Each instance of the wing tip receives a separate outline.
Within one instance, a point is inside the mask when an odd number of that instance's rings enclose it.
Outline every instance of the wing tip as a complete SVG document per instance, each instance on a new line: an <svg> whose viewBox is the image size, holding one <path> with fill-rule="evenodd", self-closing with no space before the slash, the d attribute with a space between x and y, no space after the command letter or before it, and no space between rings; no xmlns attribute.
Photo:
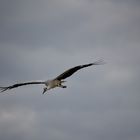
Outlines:
<svg viewBox="0 0 140 140"><path fill-rule="evenodd" d="M8 87L0 87L0 93L1 93L9 89Z"/></svg>
<svg viewBox="0 0 140 140"><path fill-rule="evenodd" d="M100 59L96 61L92 64L95 65L103 65L107 63L102 59Z"/></svg>

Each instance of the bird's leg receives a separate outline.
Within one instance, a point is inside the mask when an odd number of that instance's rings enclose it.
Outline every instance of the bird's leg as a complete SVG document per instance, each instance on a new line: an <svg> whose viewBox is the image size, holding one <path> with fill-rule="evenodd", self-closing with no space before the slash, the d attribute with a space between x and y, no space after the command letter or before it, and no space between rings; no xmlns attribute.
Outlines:
<svg viewBox="0 0 140 140"><path fill-rule="evenodd" d="M60 87L63 88L67 88L67 86L61 84L67 81L61 81Z"/></svg>
<svg viewBox="0 0 140 140"><path fill-rule="evenodd" d="M67 86L62 85L62 88L67 88Z"/></svg>
<svg viewBox="0 0 140 140"><path fill-rule="evenodd" d="M61 88L66 88L68 87L64 85L60 85Z"/></svg>

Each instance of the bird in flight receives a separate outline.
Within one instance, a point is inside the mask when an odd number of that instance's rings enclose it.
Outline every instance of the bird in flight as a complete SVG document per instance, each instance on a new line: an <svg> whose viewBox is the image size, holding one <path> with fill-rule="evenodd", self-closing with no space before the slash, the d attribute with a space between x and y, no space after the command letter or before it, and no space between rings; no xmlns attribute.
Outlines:
<svg viewBox="0 0 140 140"><path fill-rule="evenodd" d="M71 76L72 75L77 71L83 68L88 67L94 65L99 65L104 64L104 61L103 60L99 60L97 61L96 61L92 63L81 65L76 66L69 69L64 72L55 78L50 80L44 81L34 81L19 83L14 84L10 86L2 87L0 87L1 92L3 92L7 90L8 90L22 86L28 85L39 84L44 84L45 86L43 92L43 94L48 90L58 87L64 88L68 87L64 85L61 83L67 82L63 80L66 79L66 78Z"/></svg>

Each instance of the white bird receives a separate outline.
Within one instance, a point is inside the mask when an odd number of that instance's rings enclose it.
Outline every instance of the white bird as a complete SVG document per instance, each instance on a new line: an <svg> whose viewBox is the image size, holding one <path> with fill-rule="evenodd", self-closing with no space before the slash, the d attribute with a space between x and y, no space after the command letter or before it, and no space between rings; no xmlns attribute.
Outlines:
<svg viewBox="0 0 140 140"><path fill-rule="evenodd" d="M8 90L22 86L36 84L44 84L45 86L43 91L43 95L47 90L49 90L53 88L59 87L64 88L68 87L64 85L61 84L65 82L67 82L63 80L65 79L73 74L77 71L83 68L88 67L94 65L99 65L104 64L104 61L100 60L97 60L99 61L95 61L94 63L91 63L83 65L79 65L69 69L64 72L55 78L50 80L44 81L34 81L19 83L17 83L13 85L4 87L0 87L1 92L3 92L7 90Z"/></svg>

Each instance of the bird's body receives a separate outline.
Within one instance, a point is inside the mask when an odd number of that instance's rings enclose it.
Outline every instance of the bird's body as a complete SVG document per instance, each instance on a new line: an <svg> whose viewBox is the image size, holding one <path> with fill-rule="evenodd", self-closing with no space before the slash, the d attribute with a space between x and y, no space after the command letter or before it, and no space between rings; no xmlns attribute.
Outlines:
<svg viewBox="0 0 140 140"><path fill-rule="evenodd" d="M52 89L56 87L66 88L67 87L61 84L65 82L65 81L54 79L46 81L45 85L47 86L45 87L44 88L43 94L44 93L48 90Z"/></svg>
<svg viewBox="0 0 140 140"><path fill-rule="evenodd" d="M71 68L67 70L66 71L55 78L51 80L45 81L35 81L20 83L15 84L10 86L4 87L0 87L1 92L3 92L7 90L8 90L22 86L26 85L39 84L44 84L45 86L43 92L43 94L48 90L52 89L56 87L66 88L67 87L61 84L65 82L67 82L63 80L65 79L73 74L77 71L83 68L88 67L94 65L100 65L105 63L101 60L98 61L96 61L96 62L83 65L79 65L75 67Z"/></svg>

